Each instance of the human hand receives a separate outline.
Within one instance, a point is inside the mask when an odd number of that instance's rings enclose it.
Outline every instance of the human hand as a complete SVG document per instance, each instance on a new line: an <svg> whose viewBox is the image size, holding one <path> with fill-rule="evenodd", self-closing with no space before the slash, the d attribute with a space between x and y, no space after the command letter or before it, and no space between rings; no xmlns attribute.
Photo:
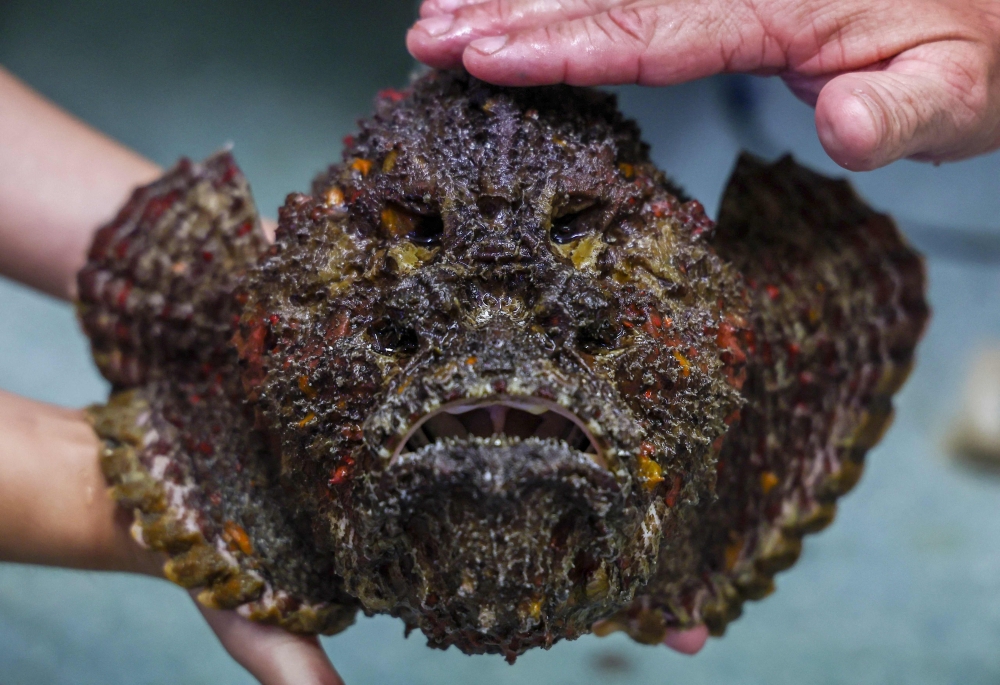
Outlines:
<svg viewBox="0 0 1000 685"><path fill-rule="evenodd" d="M196 605L228 653L264 685L343 685L343 682L333 667L315 636L296 635L281 628L252 622L232 611L208 609L195 600Z"/></svg>
<svg viewBox="0 0 1000 685"><path fill-rule="evenodd" d="M0 560L87 569L123 571L162 577L163 557L140 548L129 535L131 516L106 496L106 485L98 464L98 440L83 413L43 404L0 391ZM208 609L197 605L228 653L264 685L343 685L315 637L298 636L278 628L250 622L234 612Z"/></svg>
<svg viewBox="0 0 1000 685"><path fill-rule="evenodd" d="M703 625L690 629L681 631L677 630L669 630L663 642L664 645L674 650L683 654L692 655L700 651L704 646L709 636L707 628Z"/></svg>
<svg viewBox="0 0 1000 685"><path fill-rule="evenodd" d="M416 58L439 69L463 66L472 74L487 81L507 85L537 85L564 82L574 85L619 84L670 85L722 72L780 75L798 96L816 107L816 128L825 150L836 162L851 170L870 170L904 157L927 161L955 160L1000 148L1000 4L992 0L612 0L424 0L420 21L408 32L407 45Z"/></svg>

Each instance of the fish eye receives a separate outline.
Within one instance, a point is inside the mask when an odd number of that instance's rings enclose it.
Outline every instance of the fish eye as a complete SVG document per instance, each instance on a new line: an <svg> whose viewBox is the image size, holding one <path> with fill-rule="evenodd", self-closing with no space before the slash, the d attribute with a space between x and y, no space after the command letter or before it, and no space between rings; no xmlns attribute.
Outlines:
<svg viewBox="0 0 1000 685"><path fill-rule="evenodd" d="M419 339L413 328L401 324L388 316L383 316L372 323L369 329L370 335L374 343L374 347L377 352L384 355L397 354L413 354L419 347Z"/></svg>
<svg viewBox="0 0 1000 685"><path fill-rule="evenodd" d="M602 227L602 220L605 208L599 204L593 204L577 210L564 213L558 213L552 217L551 222L550 234L552 241L560 245L572 242L596 231Z"/></svg>
<svg viewBox="0 0 1000 685"><path fill-rule="evenodd" d="M411 211L393 203L388 203L381 213L381 225L385 233L392 237L405 239L422 246L432 246L439 243L444 230L443 218L437 213L420 213Z"/></svg>
<svg viewBox="0 0 1000 685"><path fill-rule="evenodd" d="M605 318L599 321L583 326L578 329L576 338L577 344L582 351L589 354L597 354L611 350L616 349L622 336L622 329L609 318Z"/></svg>
<svg viewBox="0 0 1000 685"><path fill-rule="evenodd" d="M433 215L419 215L419 219L415 227L407 236L411 242L418 244L427 246L439 243L444 230L443 221L440 215L435 214Z"/></svg>

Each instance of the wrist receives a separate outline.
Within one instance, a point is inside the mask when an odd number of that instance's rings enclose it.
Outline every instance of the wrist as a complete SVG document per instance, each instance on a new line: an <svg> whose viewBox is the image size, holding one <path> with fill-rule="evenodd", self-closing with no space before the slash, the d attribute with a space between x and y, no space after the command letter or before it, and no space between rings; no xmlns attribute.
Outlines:
<svg viewBox="0 0 1000 685"><path fill-rule="evenodd" d="M98 570L124 571L160 575L161 562L156 554L140 548L130 536L131 515L118 507L107 494L107 487L98 464L99 441L82 412L55 407L0 392L0 495L0 560Z"/></svg>

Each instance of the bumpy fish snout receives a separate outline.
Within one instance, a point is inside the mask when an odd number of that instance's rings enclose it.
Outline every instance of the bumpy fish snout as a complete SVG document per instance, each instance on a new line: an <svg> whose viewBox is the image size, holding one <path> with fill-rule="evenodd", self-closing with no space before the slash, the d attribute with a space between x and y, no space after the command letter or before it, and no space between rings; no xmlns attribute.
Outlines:
<svg viewBox="0 0 1000 685"><path fill-rule="evenodd" d="M503 648L516 653L519 641L544 643L547 626L539 619L543 615L567 619L594 606L586 601L606 597L614 605L619 589L615 573L623 530L628 528L622 491L613 474L582 452L567 449L564 442L552 439L495 437L437 441L419 450L400 455L384 475L381 485L391 504L384 512L395 517L399 533L410 540L409 573L415 577L414 588L449 588L449 593L413 597L427 624L441 626L441 646L455 640L453 615L472 615L482 631L502 636ZM598 601L606 613L608 605Z"/></svg>

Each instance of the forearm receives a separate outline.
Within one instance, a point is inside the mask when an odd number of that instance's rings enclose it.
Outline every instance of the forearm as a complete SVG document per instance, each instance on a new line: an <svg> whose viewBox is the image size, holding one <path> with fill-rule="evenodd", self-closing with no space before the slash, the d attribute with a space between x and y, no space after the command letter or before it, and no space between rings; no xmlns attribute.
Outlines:
<svg viewBox="0 0 1000 685"><path fill-rule="evenodd" d="M65 409L33 401L0 391L0 505L0 560L93 569L159 573L159 562L154 555L139 548L129 535L130 517L107 496L105 482L98 465L98 439L81 411Z"/></svg>
<svg viewBox="0 0 1000 685"><path fill-rule="evenodd" d="M60 298L69 299L74 294L75 274L82 265L94 230L110 218L135 186L147 183L161 174L156 165L86 125L35 93L0 67L0 273Z"/></svg>

